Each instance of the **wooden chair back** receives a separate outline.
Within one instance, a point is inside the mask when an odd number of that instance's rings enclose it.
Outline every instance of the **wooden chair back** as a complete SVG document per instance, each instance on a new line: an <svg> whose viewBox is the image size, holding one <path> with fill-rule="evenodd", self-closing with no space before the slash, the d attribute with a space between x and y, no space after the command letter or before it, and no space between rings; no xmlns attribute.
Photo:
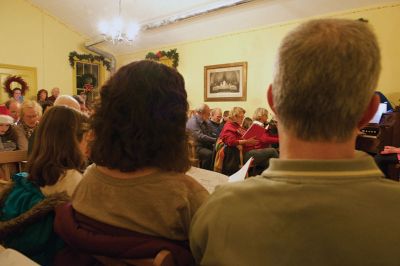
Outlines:
<svg viewBox="0 0 400 266"><path fill-rule="evenodd" d="M197 158L196 151L195 141L193 139L189 138L188 142L188 146L189 158L191 165L195 167L199 167L199 159Z"/></svg>
<svg viewBox="0 0 400 266"><path fill-rule="evenodd" d="M161 250L154 258L136 259L118 259L109 257L101 256L93 256L104 265L121 266L129 265L142 266L173 266L177 265L175 263L171 252L167 250Z"/></svg>
<svg viewBox="0 0 400 266"><path fill-rule="evenodd" d="M15 150L17 151L1 151L0 154L0 179L9 180L14 173L20 172L24 169L23 168L27 161L28 155L27 156L27 151L19 150Z"/></svg>

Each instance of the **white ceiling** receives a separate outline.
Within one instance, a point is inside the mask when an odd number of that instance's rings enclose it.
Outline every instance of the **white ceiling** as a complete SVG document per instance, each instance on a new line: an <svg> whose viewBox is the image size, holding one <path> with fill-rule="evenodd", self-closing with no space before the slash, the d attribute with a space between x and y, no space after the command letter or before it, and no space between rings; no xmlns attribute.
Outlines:
<svg viewBox="0 0 400 266"><path fill-rule="evenodd" d="M368 6L389 3L394 0L256 0L248 3L209 13L155 29L140 32L132 45L102 45L100 46L115 55L131 53L141 50L165 46L176 43L207 38L212 36L219 35L291 20ZM62 22L81 34L89 40L99 39L98 23L102 20L107 20L118 16L119 8L118 9L119 0L26 0L55 17ZM187 12L211 8L211 5L227 1L215 0L122 0L122 7L121 16L125 19L134 20L142 25L161 21L175 15L183 15Z"/></svg>

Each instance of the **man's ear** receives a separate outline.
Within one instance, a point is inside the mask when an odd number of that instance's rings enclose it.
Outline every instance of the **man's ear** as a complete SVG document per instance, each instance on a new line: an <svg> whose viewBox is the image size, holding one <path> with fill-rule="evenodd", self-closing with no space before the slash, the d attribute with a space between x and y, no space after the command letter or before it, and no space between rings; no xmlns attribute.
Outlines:
<svg viewBox="0 0 400 266"><path fill-rule="evenodd" d="M272 84L270 84L267 91L267 101L270 107L275 114L276 114L276 113L273 100L272 88Z"/></svg>
<svg viewBox="0 0 400 266"><path fill-rule="evenodd" d="M374 116L377 110L380 103L380 99L378 95L376 94L374 94L374 95L371 99L366 110L365 111L361 119L358 124L358 129L360 129L362 128L369 123L369 122Z"/></svg>

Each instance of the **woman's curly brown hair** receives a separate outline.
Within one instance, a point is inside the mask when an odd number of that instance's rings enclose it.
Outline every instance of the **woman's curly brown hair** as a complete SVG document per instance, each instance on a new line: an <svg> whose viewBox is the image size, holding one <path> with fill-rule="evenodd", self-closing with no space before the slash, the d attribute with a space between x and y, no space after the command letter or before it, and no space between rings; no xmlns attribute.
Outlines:
<svg viewBox="0 0 400 266"><path fill-rule="evenodd" d="M92 161L101 166L126 172L134 171L146 167L156 167L166 171L184 172L188 170L189 164L187 146L187 137L185 131L188 107L187 97L183 77L174 69L153 61L144 60L131 63L123 67L109 79L100 92L100 100L95 106L94 114L91 119L91 127L94 134L94 138L90 145Z"/></svg>

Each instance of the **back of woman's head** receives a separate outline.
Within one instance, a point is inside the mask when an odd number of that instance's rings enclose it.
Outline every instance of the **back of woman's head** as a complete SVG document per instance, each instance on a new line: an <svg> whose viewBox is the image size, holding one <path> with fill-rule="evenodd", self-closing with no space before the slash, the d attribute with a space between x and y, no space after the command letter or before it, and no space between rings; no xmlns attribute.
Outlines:
<svg viewBox="0 0 400 266"><path fill-rule="evenodd" d="M152 61L144 60L131 63L123 67L115 74L108 81L102 88L100 94L100 100L95 107L94 114L91 120L91 124L94 134L94 139L90 145L91 153L91 158L96 164L125 172L133 171L146 167L156 167L168 171L184 172L190 167L187 153L185 125L187 118L188 104L183 77L174 69Z"/></svg>
<svg viewBox="0 0 400 266"><path fill-rule="evenodd" d="M84 162L84 158L82 153L79 148L79 144L83 137L83 135L88 129L88 118L80 112L64 106L55 106L47 110L40 122L38 127L35 132L35 137L32 152L29 157L28 166L29 178L40 186L51 185L55 184L62 175L69 169L82 169Z"/></svg>

